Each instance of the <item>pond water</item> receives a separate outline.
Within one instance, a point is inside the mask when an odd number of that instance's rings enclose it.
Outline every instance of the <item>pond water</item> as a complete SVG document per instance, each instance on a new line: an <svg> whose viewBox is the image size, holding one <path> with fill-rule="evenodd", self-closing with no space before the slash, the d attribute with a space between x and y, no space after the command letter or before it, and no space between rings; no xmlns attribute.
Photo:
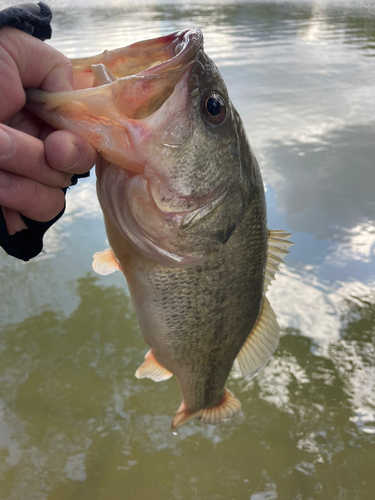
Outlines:
<svg viewBox="0 0 375 500"><path fill-rule="evenodd" d="M232 376L227 385L242 401L243 413L232 422L214 427L191 420L174 436L170 431L171 418L180 403L180 392L175 379L158 384L133 377L147 349L141 335L124 279L119 273L106 277L96 277L91 269L91 254L108 247L101 214L96 198L94 173L68 192L66 215L46 234L45 253L26 264L1 254L0 322L0 500L191 500L248 500L373 499L375 484L375 55L375 4L372 0L205 2L51 0L54 34L50 43L70 57L90 55L195 25L204 31L206 51L219 67L244 124L263 173L268 205L269 228L289 230L295 243L268 295L282 329L279 347L263 371L250 383Z"/></svg>

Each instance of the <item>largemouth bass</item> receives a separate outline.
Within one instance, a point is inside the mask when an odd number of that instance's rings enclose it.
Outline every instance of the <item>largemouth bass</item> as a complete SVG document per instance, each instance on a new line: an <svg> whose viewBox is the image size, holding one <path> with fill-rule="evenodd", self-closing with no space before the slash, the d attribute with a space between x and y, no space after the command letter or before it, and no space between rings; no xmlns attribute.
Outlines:
<svg viewBox="0 0 375 500"><path fill-rule="evenodd" d="M181 388L183 400L173 419L172 428L177 428L193 416L213 425L232 418L240 412L241 404L225 385L234 363L245 377L251 378L263 367L278 345L279 330L275 315L264 294L289 246L289 233L267 229L264 186L258 164L250 148L242 122L229 98L226 86L216 66L203 50L203 34L197 29L189 29L89 58L73 60L77 91L51 94L34 90L28 92L29 109L56 128L67 129L86 137L99 152L96 169L98 197L103 211L110 248L94 255L93 269L104 275L120 269L125 275L144 339L151 348L136 373L137 378L148 377L158 382L175 375Z"/></svg>

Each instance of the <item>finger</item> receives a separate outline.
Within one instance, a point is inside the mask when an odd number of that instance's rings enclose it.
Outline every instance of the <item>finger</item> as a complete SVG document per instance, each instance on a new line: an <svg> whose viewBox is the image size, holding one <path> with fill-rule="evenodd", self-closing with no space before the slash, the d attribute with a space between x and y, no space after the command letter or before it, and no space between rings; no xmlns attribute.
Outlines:
<svg viewBox="0 0 375 500"><path fill-rule="evenodd" d="M0 170L0 206L17 211L23 215L33 220L41 222L47 222L56 216L64 208L65 199L63 191L59 188L51 188L35 181L18 175Z"/></svg>
<svg viewBox="0 0 375 500"><path fill-rule="evenodd" d="M46 123L40 119L24 108L6 122L7 126L38 138L44 140L42 133L42 130L44 134L44 131ZM50 130L49 129L49 133L56 129L48 126ZM46 132L45 136L48 135Z"/></svg>
<svg viewBox="0 0 375 500"><path fill-rule="evenodd" d="M27 229L27 226L21 217L20 213L14 210L5 207L1 207L6 225L8 234L10 236L24 229Z"/></svg>
<svg viewBox="0 0 375 500"><path fill-rule="evenodd" d="M77 174L82 174L90 170L94 165L96 161L97 152L87 140L71 132L61 130L53 132L45 139L45 153L48 164L53 168L59 171Z"/></svg>
<svg viewBox="0 0 375 500"><path fill-rule="evenodd" d="M27 177L51 187L68 187L70 184L71 174L60 172L50 167L46 161L44 143L38 139L22 132L13 129L0 124L0 169L16 174Z"/></svg>
<svg viewBox="0 0 375 500"><path fill-rule="evenodd" d="M80 136L67 131L57 131L33 115L24 108L8 122L9 126L45 141L44 145L46 160L49 166L62 172L67 172L77 174L82 174L88 172L95 164L97 155L97 151L92 147L90 143Z"/></svg>
<svg viewBox="0 0 375 500"><path fill-rule="evenodd" d="M0 121L6 121L24 106L26 98L23 88L34 87L53 92L73 89L73 72L70 60L62 54L45 43L15 28L3 27L0 33L0 94L4 98L0 112Z"/></svg>

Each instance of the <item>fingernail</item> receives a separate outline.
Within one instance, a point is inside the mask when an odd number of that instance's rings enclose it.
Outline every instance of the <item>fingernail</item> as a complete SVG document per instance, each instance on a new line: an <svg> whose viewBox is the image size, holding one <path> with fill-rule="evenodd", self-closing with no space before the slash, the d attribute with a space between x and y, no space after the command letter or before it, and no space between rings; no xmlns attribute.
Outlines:
<svg viewBox="0 0 375 500"><path fill-rule="evenodd" d="M0 158L5 158L9 157L12 153L14 149L14 143L13 139L10 134L0 127Z"/></svg>
<svg viewBox="0 0 375 500"><path fill-rule="evenodd" d="M69 168L70 169L75 167L79 162L81 158L81 148L73 142L72 146L68 163L65 166L65 168Z"/></svg>

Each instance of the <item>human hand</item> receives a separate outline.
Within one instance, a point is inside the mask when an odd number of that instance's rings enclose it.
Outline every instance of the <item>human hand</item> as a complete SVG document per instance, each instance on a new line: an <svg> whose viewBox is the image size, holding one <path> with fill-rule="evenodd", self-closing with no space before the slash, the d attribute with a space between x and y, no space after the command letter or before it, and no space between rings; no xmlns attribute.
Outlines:
<svg viewBox="0 0 375 500"><path fill-rule="evenodd" d="M0 30L0 205L3 212L9 236L27 228L20 214L35 221L44 222L54 218L64 207L64 194L61 188L68 187L73 174L84 174L95 164L96 151L84 138L67 131L57 131L24 109L26 99L24 88L31 87L52 92L56 91L73 90L73 73L69 59L43 42L15 28L5 27Z"/></svg>

